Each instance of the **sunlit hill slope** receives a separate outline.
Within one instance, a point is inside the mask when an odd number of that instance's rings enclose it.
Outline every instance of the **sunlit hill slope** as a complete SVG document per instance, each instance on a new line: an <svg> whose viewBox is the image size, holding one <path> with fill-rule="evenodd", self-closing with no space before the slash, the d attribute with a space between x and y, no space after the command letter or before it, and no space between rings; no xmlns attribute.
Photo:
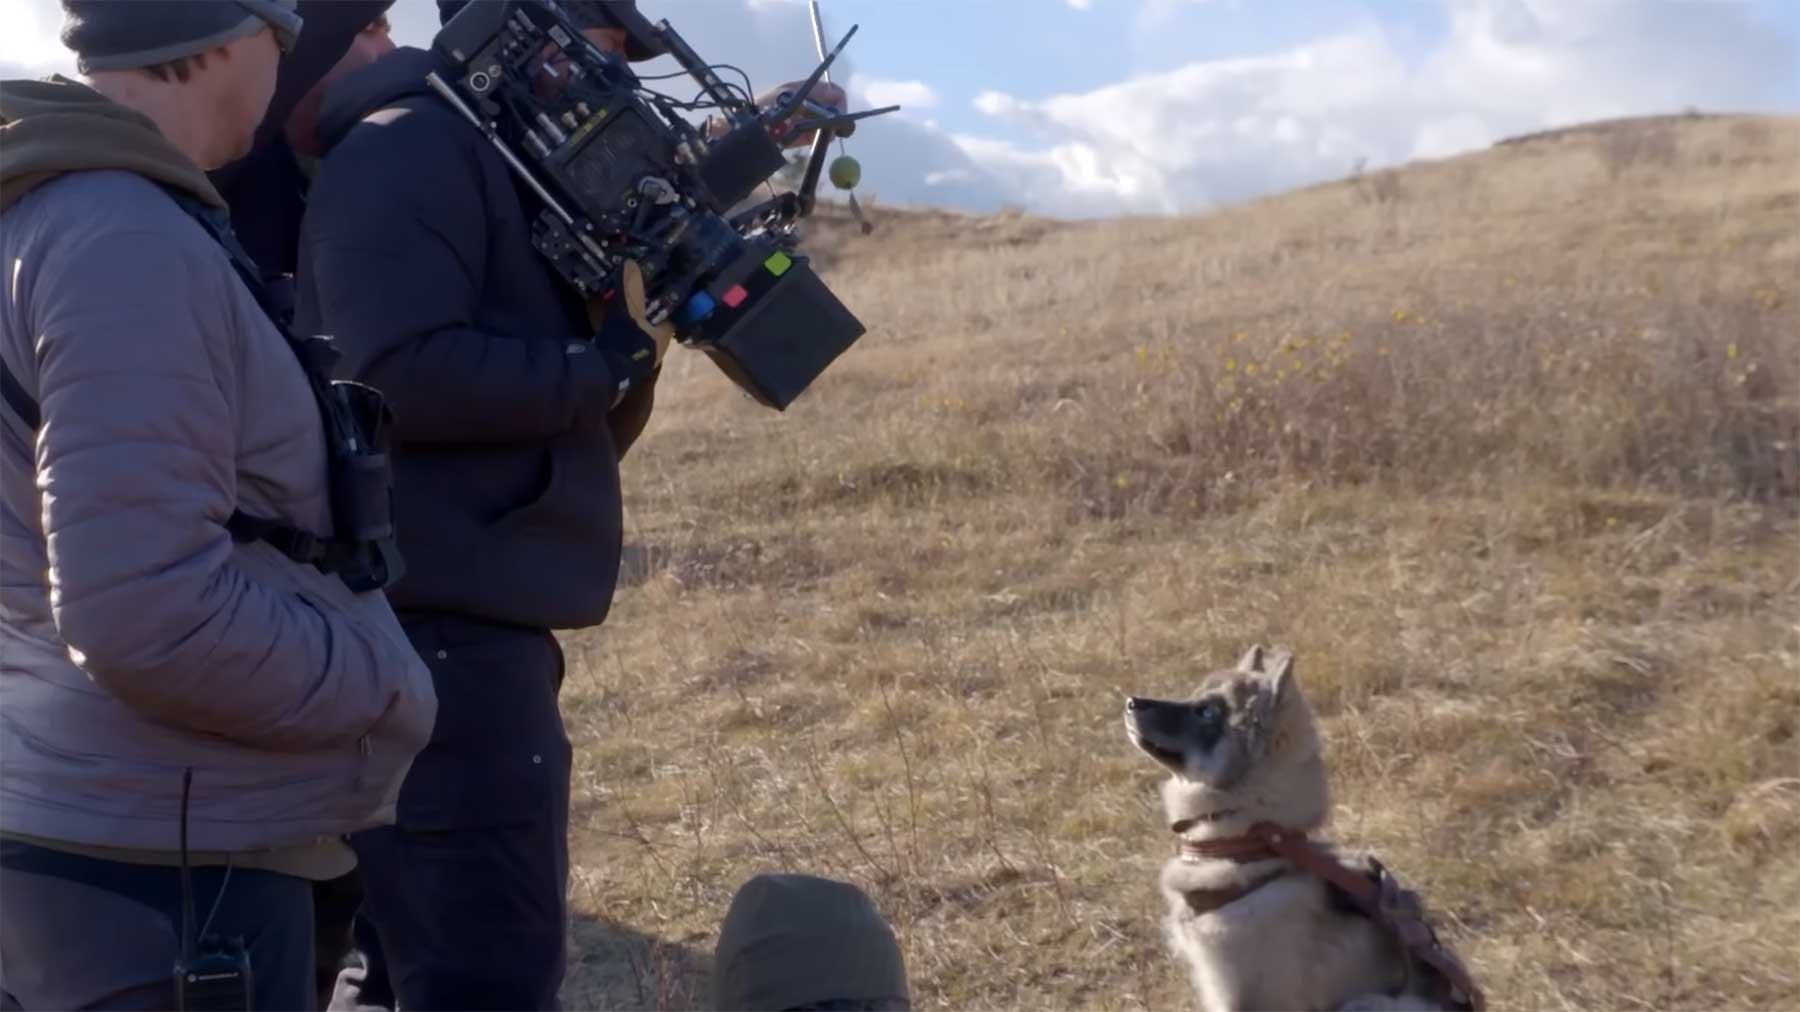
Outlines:
<svg viewBox="0 0 1800 1012"><path fill-rule="evenodd" d="M631 565L606 627L571 637L567 709L579 756L574 853L581 926L568 998L573 1007L691 1007L704 1002L705 961L732 889L757 870L805 869L862 883L896 924L922 1008L1182 1008L1183 975L1161 946L1155 876L1172 843L1154 802L1159 771L1130 748L1119 720L1122 691L1175 694L1255 641L1287 643L1326 730L1338 836L1373 851L1425 894L1498 1008L1791 1008L1800 1003L1792 940L1800 937L1800 566L1800 119L1701 116L1598 125L1323 185L1194 218L1077 223L873 209L872 237L832 217L812 229L820 263L871 332L785 415L750 405L697 353L673 354L649 432L625 463Z"/></svg>

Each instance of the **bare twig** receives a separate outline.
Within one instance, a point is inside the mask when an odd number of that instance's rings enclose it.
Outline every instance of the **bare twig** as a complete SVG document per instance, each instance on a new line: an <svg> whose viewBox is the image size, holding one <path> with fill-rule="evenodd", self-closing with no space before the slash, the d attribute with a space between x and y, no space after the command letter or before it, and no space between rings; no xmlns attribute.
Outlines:
<svg viewBox="0 0 1800 1012"><path fill-rule="evenodd" d="M969 777L972 789L981 800L986 831L983 838L1005 871L1015 874L1017 870L1001 849L998 836L999 827L984 737L974 725L972 715L969 715L969 736L974 745L975 764L981 780L977 784L972 776ZM967 716L969 707L967 697L962 697L961 702Z"/></svg>
<svg viewBox="0 0 1800 1012"><path fill-rule="evenodd" d="M809 735L803 742L805 766L838 825L865 862L880 875L883 881L893 881L894 877L865 847L831 794L820 771L815 754L811 746L811 739Z"/></svg>
<svg viewBox="0 0 1800 1012"><path fill-rule="evenodd" d="M920 864L918 846L918 825L919 815L918 792L904 736L894 709L885 680L877 678L877 684L881 692L884 706L903 765L909 803L909 838L912 866L916 870Z"/></svg>
<svg viewBox="0 0 1800 1012"><path fill-rule="evenodd" d="M674 882L676 876L673 869L663 858L635 818L627 805L620 803L616 808L624 817L631 832L630 838L639 844L658 867Z"/></svg>
<svg viewBox="0 0 1800 1012"><path fill-rule="evenodd" d="M791 864L791 858L785 848L765 837L753 821L748 817L739 801L740 790L736 781L720 786L719 766L723 765L729 768L729 764L717 764L717 750L715 745L705 753L705 764L715 786L716 794L725 799L725 803L739 823L764 850L776 854L784 864Z"/></svg>

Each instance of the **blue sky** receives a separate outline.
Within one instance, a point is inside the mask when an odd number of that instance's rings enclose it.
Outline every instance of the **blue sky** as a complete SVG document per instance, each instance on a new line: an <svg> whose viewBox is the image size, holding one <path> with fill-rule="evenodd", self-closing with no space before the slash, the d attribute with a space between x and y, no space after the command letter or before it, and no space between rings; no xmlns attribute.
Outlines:
<svg viewBox="0 0 1800 1012"><path fill-rule="evenodd" d="M1473 150L1510 134L1610 116L1698 109L1800 113L1800 0L821 0L831 38L860 25L836 75L860 105L901 101L904 112L866 125L849 146L865 165L863 192L887 203L923 203L988 212L1008 203L1066 216L1187 212L1344 175L1358 159L1376 166ZM813 60L811 30L803 0L638 0L647 16L668 19L708 59L742 65L759 88L804 75ZM68 70L55 37L61 14L56 0L0 0L0 72ZM426 44L437 23L433 0L397 0L394 34L402 44Z"/></svg>

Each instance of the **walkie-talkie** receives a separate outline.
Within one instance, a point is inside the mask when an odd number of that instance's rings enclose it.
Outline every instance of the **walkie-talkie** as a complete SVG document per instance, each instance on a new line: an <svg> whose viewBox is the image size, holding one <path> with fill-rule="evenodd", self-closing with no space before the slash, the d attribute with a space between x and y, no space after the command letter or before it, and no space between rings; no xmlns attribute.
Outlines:
<svg viewBox="0 0 1800 1012"><path fill-rule="evenodd" d="M253 976L248 953L241 938L222 940L217 935L205 934L196 942L194 930L194 899L188 855L188 812L192 773L190 768L184 771L180 818L180 866L182 901L182 952L174 967L174 981L178 1008L187 1012L248 1012L253 1009Z"/></svg>

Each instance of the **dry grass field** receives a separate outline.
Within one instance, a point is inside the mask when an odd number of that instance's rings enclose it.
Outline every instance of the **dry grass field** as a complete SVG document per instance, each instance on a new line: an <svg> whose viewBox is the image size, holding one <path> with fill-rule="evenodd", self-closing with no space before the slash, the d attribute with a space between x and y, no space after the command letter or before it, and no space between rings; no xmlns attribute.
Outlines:
<svg viewBox="0 0 1800 1012"><path fill-rule="evenodd" d="M920 1009L1177 1009L1189 1006L1182 975L1161 946L1155 876L1172 845L1154 800L1160 771L1130 748L1120 724L1122 692L1179 693L1255 641L1287 643L1326 729L1337 835L1378 855L1425 894L1499 1009L1800 1008L1800 182L1800 119L1678 118L1603 125L1307 189L1193 219L1075 223L882 211L873 237L821 222L814 245L833 285L871 332L786 415L750 405L698 353L674 353L649 432L625 463L631 564L609 624L569 638L568 726L579 750L572 851L579 932L567 997L572 1008L700 1008L715 928L736 885L759 870L798 869L851 879L871 891L901 936Z"/></svg>

